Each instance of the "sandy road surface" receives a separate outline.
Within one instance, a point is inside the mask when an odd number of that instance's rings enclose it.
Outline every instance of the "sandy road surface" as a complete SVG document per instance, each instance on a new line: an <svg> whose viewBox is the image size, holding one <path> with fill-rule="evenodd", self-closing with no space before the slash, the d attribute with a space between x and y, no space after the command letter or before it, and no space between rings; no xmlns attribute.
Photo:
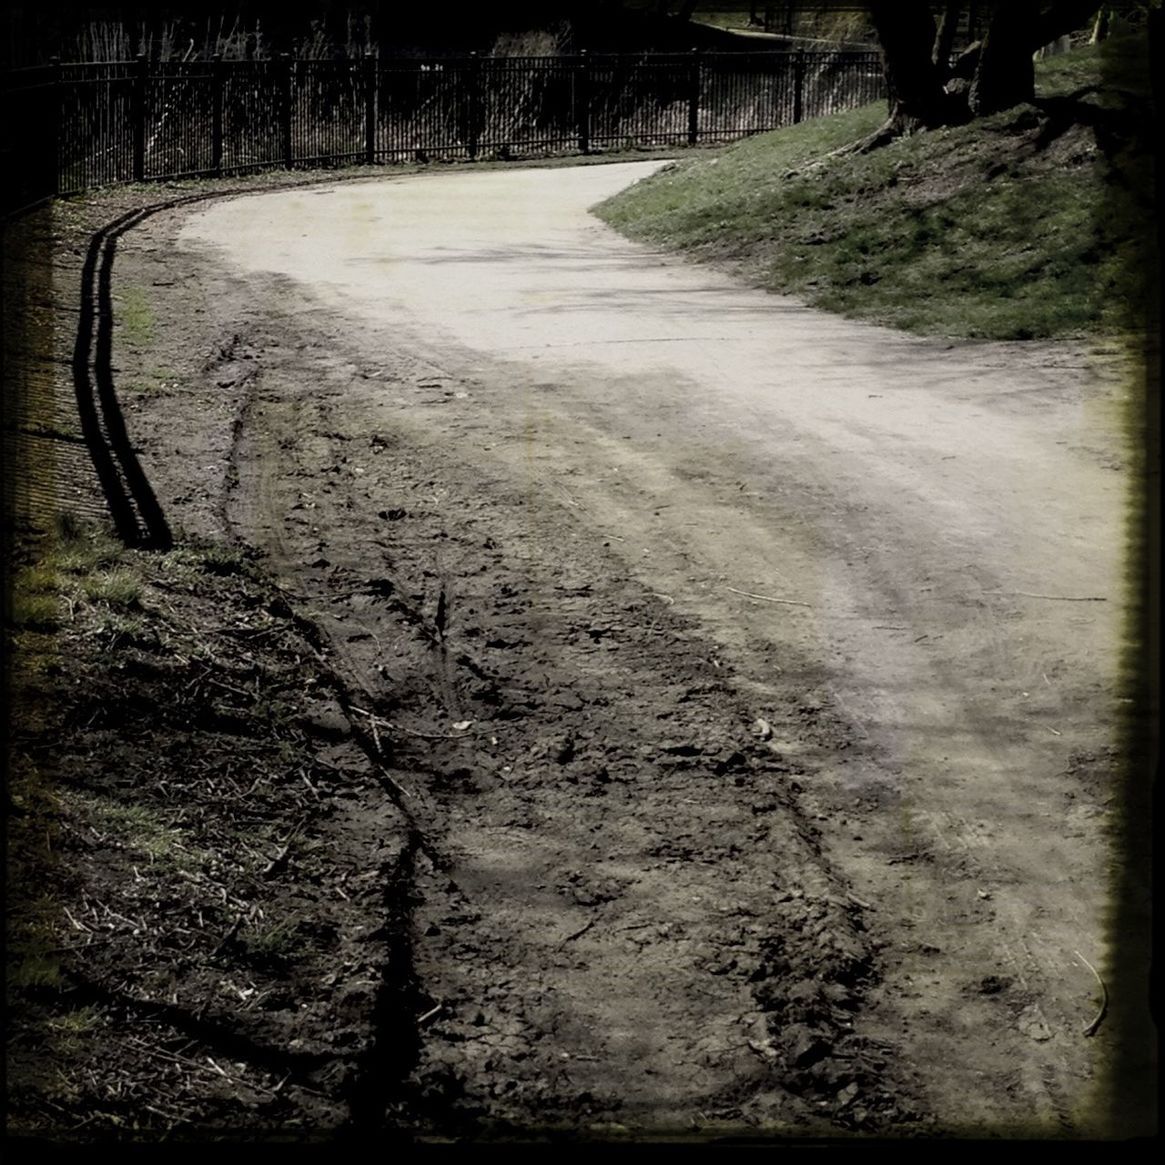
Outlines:
<svg viewBox="0 0 1165 1165"><path fill-rule="evenodd" d="M463 938L495 921L489 969L448 945L435 921L416 943L417 968L431 999L497 998L500 1024L552 1031L572 1086L620 1096L616 1119L628 1127L700 1124L737 1080L815 1059L770 1033L749 1042L751 965L781 966L764 937L789 896L775 893L783 863L817 865L877 961L851 1023L883 1050L910 1106L949 1127L1080 1132L1105 1040L1081 1035L1096 1009L1095 981L1074 952L1105 966L1106 839L1115 677L1122 614L1121 545L1124 492L1116 390L1076 348L928 342L827 316L625 241L586 212L658 162L559 170L452 174L227 200L184 218L177 243L207 289L214 325L252 345L260 384L243 424L232 523L306 593L324 588L321 564L361 562L359 546L337 551L338 532L398 503L406 465L449 535L458 510L479 536L505 534L504 557L438 547L426 577L432 588L487 604L501 569L524 571L522 627L552 666L634 700L649 688L667 703L673 663L646 648L573 660L553 621L601 590L609 623L588 632L600 647L625 624L674 626L693 667L724 675L737 705L736 733L780 759L798 824L763 837L751 832L759 811L712 787L640 785L592 819L593 854L562 821L595 810L578 792L557 790L555 828L513 818L548 800L545 788L516 794L512 767L478 793L432 803L447 842ZM668 918L697 936L732 902L747 921L736 975L666 942ZM664 923L660 940L616 947L592 914L557 918L569 866L576 905L640 903L624 931ZM690 840L718 827L744 850L697 862L642 844L646 816ZM319 480L338 428L362 450L332 467L360 485L325 522ZM755 1098L728 1111L756 1123L794 1119ZM368 433L394 452L398 479L374 472ZM373 686L379 664L351 635L351 667ZM612 710L607 734L650 735ZM292 507L321 507L300 537ZM448 1040L472 1048L478 1014ZM447 716L472 718L446 683ZM770 723L772 740L749 736L754 715ZM439 1017L426 1056L443 1057ZM460 1065L463 1080L491 1064Z"/></svg>

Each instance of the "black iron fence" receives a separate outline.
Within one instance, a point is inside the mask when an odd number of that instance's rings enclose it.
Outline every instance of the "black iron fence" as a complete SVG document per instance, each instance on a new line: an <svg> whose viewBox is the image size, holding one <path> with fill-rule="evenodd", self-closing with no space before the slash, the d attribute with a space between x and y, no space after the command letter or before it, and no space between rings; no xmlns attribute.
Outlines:
<svg viewBox="0 0 1165 1165"><path fill-rule="evenodd" d="M269 167L319 166L447 158L512 157L731 140L873 101L885 93L879 53L763 52L506 58L222 61L59 64L10 72L5 79L4 210L10 212L47 197L119 182L243 173Z"/></svg>

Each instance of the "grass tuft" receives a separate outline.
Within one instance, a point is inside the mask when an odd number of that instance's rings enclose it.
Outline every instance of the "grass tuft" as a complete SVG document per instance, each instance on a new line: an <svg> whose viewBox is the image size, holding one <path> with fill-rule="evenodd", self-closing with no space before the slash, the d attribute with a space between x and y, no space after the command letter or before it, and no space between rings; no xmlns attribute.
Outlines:
<svg viewBox="0 0 1165 1165"><path fill-rule="evenodd" d="M140 287L129 286L120 290L118 308L116 317L121 339L130 346L140 348L148 346L152 340L154 332L154 315L145 291Z"/></svg>
<svg viewBox="0 0 1165 1165"><path fill-rule="evenodd" d="M80 575L107 567L117 562L124 553L124 547L110 536L99 534L87 539L79 538L63 543L52 559L61 572L74 575Z"/></svg>
<svg viewBox="0 0 1165 1165"><path fill-rule="evenodd" d="M15 590L11 598L11 622L16 627L31 631L50 632L55 630L60 626L61 612L60 603L55 593L27 592Z"/></svg>
<svg viewBox="0 0 1165 1165"><path fill-rule="evenodd" d="M237 547L218 544L212 544L199 549L198 554L203 569L209 573L219 575L230 575L242 573L246 566L246 559L243 551Z"/></svg>
<svg viewBox="0 0 1165 1165"><path fill-rule="evenodd" d="M142 855L152 863L166 863L181 868L194 868L207 856L186 846L181 832L165 824L154 811L142 805L121 803L103 796L89 796L74 792L70 797L72 805L83 812L87 821L100 833L108 835L121 844Z"/></svg>
<svg viewBox="0 0 1165 1165"><path fill-rule="evenodd" d="M303 943L294 922L284 921L244 931L240 937L239 945L246 958L259 967L284 967L293 962L302 951Z"/></svg>
<svg viewBox="0 0 1165 1165"><path fill-rule="evenodd" d="M70 514L64 513L57 517L55 542L45 550L36 562L18 571L13 577L10 595L10 621L15 627L36 631L52 631L60 626L63 608L68 605L71 619L74 600L80 596L115 607L136 607L141 593L141 583L132 573L125 548L106 530L85 524Z"/></svg>
<svg viewBox="0 0 1165 1165"><path fill-rule="evenodd" d="M222 576L246 573L248 566L247 552L242 548L219 542L191 542L186 545L176 548L165 555L163 561L167 570L176 576L189 580L199 572Z"/></svg>
<svg viewBox="0 0 1165 1165"><path fill-rule="evenodd" d="M98 620L95 629L97 636L105 641L107 651L122 646L132 646L140 649L157 650L163 643L153 626L143 618L110 612Z"/></svg>
<svg viewBox="0 0 1165 1165"><path fill-rule="evenodd" d="M141 581L124 568L92 573L81 579L81 591L90 601L104 603L112 607L132 608L138 605L142 592Z"/></svg>

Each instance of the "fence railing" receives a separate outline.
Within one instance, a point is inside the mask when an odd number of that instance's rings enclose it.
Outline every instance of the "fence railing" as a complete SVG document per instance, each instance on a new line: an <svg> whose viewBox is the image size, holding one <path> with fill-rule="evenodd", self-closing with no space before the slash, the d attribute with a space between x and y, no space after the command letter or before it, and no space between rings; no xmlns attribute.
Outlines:
<svg viewBox="0 0 1165 1165"><path fill-rule="evenodd" d="M9 213L43 198L119 182L233 174L273 167L318 166L428 159L533 156L624 147L727 141L873 101L885 93L880 54L822 52L692 53L688 54L601 54L564 57L407 59L222 61L59 64L14 71L5 77L4 210Z"/></svg>

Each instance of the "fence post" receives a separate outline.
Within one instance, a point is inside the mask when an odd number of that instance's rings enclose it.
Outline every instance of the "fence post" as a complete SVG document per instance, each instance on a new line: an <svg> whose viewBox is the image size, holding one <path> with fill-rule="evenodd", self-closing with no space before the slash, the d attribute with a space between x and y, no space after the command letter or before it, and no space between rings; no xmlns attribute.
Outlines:
<svg viewBox="0 0 1165 1165"><path fill-rule="evenodd" d="M364 72L365 150L365 164L371 166L375 163L377 108L378 61L371 49L365 51L363 64Z"/></svg>
<svg viewBox="0 0 1165 1165"><path fill-rule="evenodd" d="M701 76L701 60L698 48L692 48L690 58L689 81L688 118L687 140L689 145L695 145L698 139L699 121L699 107Z"/></svg>
<svg viewBox="0 0 1165 1165"><path fill-rule="evenodd" d="M49 113L47 130L46 173L44 177L45 190L36 193L56 195L60 192L61 148L61 133L63 118L63 71L59 57L53 55L50 59L51 73L51 82L49 88Z"/></svg>
<svg viewBox="0 0 1165 1165"><path fill-rule="evenodd" d="M576 69L575 106L576 121L579 143L579 149L582 154L590 154L590 126L591 80L590 61L584 48L579 55L579 61Z"/></svg>
<svg viewBox="0 0 1165 1165"><path fill-rule="evenodd" d="M794 101L793 120L795 124L801 122L803 118L805 66L805 57L804 50L797 49L794 60Z"/></svg>
<svg viewBox="0 0 1165 1165"><path fill-rule="evenodd" d="M468 157L472 160L477 157L479 132L478 125L480 95L479 91L480 71L480 60L478 54L475 50L470 56L468 71L467 146Z"/></svg>
<svg viewBox="0 0 1165 1165"><path fill-rule="evenodd" d="M216 176L220 176L222 172L223 146L224 66L221 53L217 52L212 55L211 66L212 136L212 170Z"/></svg>
<svg viewBox="0 0 1165 1165"><path fill-rule="evenodd" d="M294 162L292 143L292 114L293 98L292 75L292 61L290 53L280 53L278 64L278 76L280 92L280 125L281 149L284 167L290 169Z"/></svg>
<svg viewBox="0 0 1165 1165"><path fill-rule="evenodd" d="M132 164L132 177L135 182L143 182L145 171L146 135L146 96L149 61L144 53L138 53L131 92Z"/></svg>

